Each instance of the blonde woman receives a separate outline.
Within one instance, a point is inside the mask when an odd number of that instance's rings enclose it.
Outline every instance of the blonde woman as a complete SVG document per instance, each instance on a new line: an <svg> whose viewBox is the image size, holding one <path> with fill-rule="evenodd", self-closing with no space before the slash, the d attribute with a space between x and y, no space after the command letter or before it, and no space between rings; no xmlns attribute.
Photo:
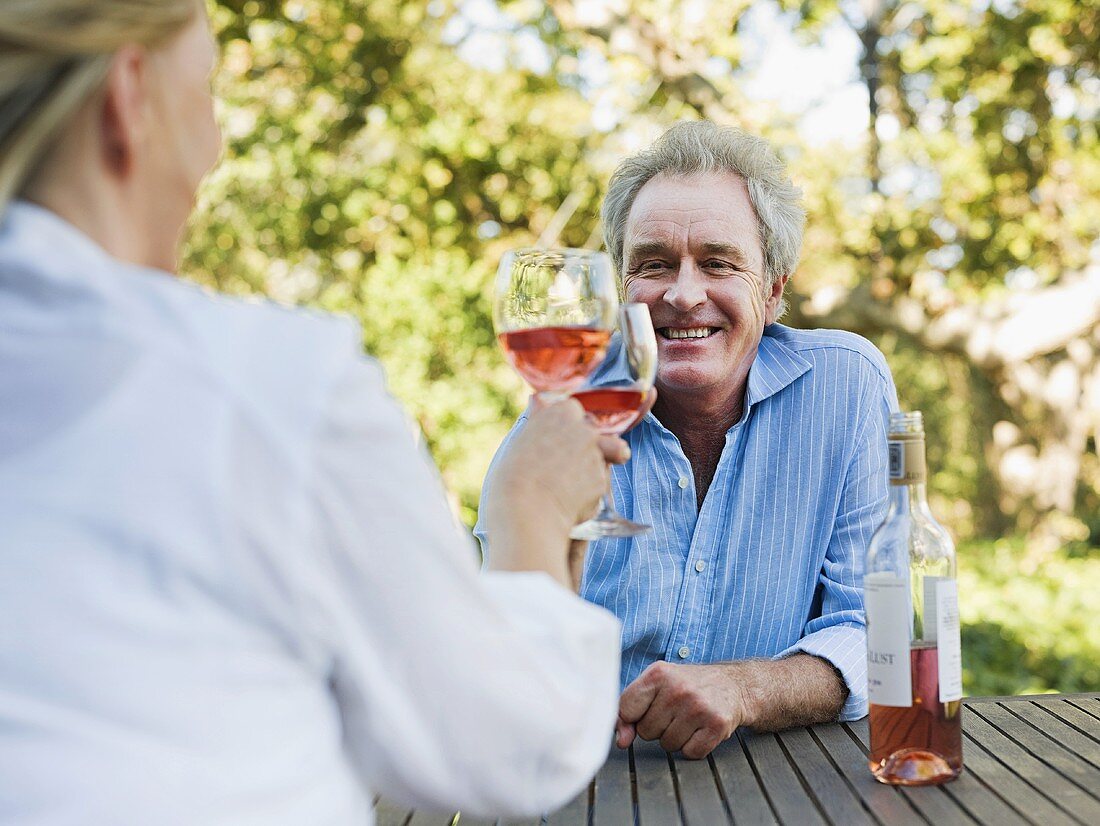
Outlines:
<svg viewBox="0 0 1100 826"><path fill-rule="evenodd" d="M575 401L538 409L498 474L482 516L494 529L494 570L479 576L472 547L450 520L434 468L415 448L377 368L357 354L358 332L348 322L216 297L174 278L176 246L200 180L220 152L208 81L216 50L198 0L0 0L0 604L0 821L5 823L170 824L368 823L374 790L411 804L493 814L532 814L562 802L581 788L605 757L617 709L618 622L573 594L578 561L567 540L568 527L593 509L608 479L604 459L624 460L624 444L595 436Z"/></svg>

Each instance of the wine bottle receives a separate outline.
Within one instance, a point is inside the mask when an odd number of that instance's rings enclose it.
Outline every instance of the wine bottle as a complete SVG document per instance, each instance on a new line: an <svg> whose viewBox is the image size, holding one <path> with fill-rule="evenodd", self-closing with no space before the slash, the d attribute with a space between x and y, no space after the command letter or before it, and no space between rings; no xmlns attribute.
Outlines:
<svg viewBox="0 0 1100 826"><path fill-rule="evenodd" d="M954 545L947 531L933 518L927 502L927 478L923 421L920 412L891 414L888 438L890 501L887 517L873 536L868 551L864 587L867 622L870 749L869 766L876 780L893 785L925 785L942 783L957 777L962 768L961 687L961 654Z"/></svg>

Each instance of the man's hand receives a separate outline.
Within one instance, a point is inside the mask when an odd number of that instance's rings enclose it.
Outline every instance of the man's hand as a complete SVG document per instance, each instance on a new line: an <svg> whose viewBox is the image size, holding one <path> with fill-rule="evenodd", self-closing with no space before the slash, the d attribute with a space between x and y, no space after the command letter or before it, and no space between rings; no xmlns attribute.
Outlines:
<svg viewBox="0 0 1100 826"><path fill-rule="evenodd" d="M649 666L621 695L616 741L619 748L627 748L637 735L648 741L658 739L668 752L679 751L692 760L704 757L742 725L758 731L776 731L795 726L835 721L849 693L842 677L830 663L816 656L800 653L778 660L750 660L703 665L656 662Z"/></svg>
<svg viewBox="0 0 1100 826"><path fill-rule="evenodd" d="M701 665L668 663L660 661L649 666L621 695L616 743L621 748L628 747L636 735L646 740L658 740L667 752L681 751L686 758L702 759L745 722L749 714L743 688L736 675L737 662Z"/></svg>

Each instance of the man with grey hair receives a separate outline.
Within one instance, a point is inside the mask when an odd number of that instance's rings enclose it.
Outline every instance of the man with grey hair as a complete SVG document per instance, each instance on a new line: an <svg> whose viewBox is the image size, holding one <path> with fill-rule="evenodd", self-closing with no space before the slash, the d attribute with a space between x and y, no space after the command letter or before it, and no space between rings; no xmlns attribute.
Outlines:
<svg viewBox="0 0 1100 826"><path fill-rule="evenodd" d="M627 435L632 461L613 470L613 493L622 513L654 528L643 536L599 539L588 550L581 595L613 611L623 622L619 747L639 736L690 757L703 757L741 726L767 731L866 714L865 624L861 591L864 552L887 507L886 425L897 398L885 359L868 341L847 332L794 330L776 323L783 310L783 288L797 266L805 218L799 196L775 150L763 139L707 122L685 122L672 127L652 147L624 161L612 176L602 211L606 242L628 300L648 304L659 344L658 397L652 411ZM608 384L626 377L621 355L602 366L593 381Z"/></svg>

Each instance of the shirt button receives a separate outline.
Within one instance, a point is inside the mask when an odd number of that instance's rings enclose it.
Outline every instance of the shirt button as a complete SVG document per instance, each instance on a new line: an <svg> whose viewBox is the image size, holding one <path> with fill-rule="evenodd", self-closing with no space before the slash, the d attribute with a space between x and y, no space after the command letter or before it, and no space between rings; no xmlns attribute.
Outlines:
<svg viewBox="0 0 1100 826"><path fill-rule="evenodd" d="M695 570L698 572L703 572L706 566L706 562L700 560L695 563Z"/></svg>
<svg viewBox="0 0 1100 826"><path fill-rule="evenodd" d="M690 650L687 646L683 646L678 649L678 656L683 659L686 659L690 654Z"/></svg>
<svg viewBox="0 0 1100 826"><path fill-rule="evenodd" d="M689 479L685 476L680 476L677 483L680 489L686 489L689 484Z"/></svg>

